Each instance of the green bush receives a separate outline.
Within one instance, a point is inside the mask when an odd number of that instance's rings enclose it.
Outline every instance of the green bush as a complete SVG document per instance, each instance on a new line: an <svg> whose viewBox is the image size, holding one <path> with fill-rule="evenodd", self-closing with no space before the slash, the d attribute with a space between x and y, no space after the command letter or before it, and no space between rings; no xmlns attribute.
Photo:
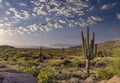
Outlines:
<svg viewBox="0 0 120 83"><path fill-rule="evenodd" d="M66 60L63 61L63 65L67 66L71 66L72 62L71 61L66 59Z"/></svg>
<svg viewBox="0 0 120 83"><path fill-rule="evenodd" d="M7 68L7 65L4 63L0 63L0 68Z"/></svg>
<svg viewBox="0 0 120 83"><path fill-rule="evenodd" d="M35 77L37 77L39 73L39 70L37 69L29 69L25 72L27 72L31 74Z"/></svg>
<svg viewBox="0 0 120 83"><path fill-rule="evenodd" d="M56 83L54 82L54 78L53 74L45 70L40 70L38 77L37 75L38 79L38 83Z"/></svg>
<svg viewBox="0 0 120 83"><path fill-rule="evenodd" d="M115 74L118 75L120 75L120 49L118 48L119 49L114 49L113 52L114 55L113 56L111 59L109 59L107 66L107 67L109 70L110 71Z"/></svg>
<svg viewBox="0 0 120 83"><path fill-rule="evenodd" d="M20 67L21 66L17 67L17 70L20 70L28 73L34 76L35 77L37 77L39 73L39 71L36 67L32 66L34 67L26 67L22 66Z"/></svg>
<svg viewBox="0 0 120 83"><path fill-rule="evenodd" d="M120 48L116 48L118 49L114 49L113 52L114 56L120 58Z"/></svg>
<svg viewBox="0 0 120 83"><path fill-rule="evenodd" d="M113 73L108 70L103 70L101 69L97 71L97 76L102 79L110 79L113 75Z"/></svg>
<svg viewBox="0 0 120 83"><path fill-rule="evenodd" d="M110 69L108 70L114 73L115 74L120 75L120 58L114 58L116 59L111 59L113 60L109 61L107 68Z"/></svg>

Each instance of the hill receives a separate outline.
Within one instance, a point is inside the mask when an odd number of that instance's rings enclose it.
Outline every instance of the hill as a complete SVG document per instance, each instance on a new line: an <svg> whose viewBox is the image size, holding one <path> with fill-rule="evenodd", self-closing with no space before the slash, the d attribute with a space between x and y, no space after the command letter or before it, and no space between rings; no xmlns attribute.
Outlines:
<svg viewBox="0 0 120 83"><path fill-rule="evenodd" d="M15 47L7 45L2 45L1 44L0 49L3 48L15 48Z"/></svg>
<svg viewBox="0 0 120 83"><path fill-rule="evenodd" d="M109 49L113 48L117 48L120 47L120 40L108 40L110 41L106 41L102 43L99 43L98 46L100 49L105 49L109 48Z"/></svg>

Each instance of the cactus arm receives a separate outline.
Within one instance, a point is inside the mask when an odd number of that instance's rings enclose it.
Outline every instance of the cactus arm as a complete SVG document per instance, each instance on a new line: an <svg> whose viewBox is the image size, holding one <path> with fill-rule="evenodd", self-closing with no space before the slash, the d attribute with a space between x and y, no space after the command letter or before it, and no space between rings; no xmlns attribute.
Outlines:
<svg viewBox="0 0 120 83"><path fill-rule="evenodd" d="M86 73L89 74L90 64L90 60L91 60L96 56L97 52L97 44L93 43L95 42L95 33L93 32L90 46L89 43L89 27L87 27L86 35L86 39L84 36L83 31L81 31L82 41L82 47L84 55L86 59Z"/></svg>
<svg viewBox="0 0 120 83"><path fill-rule="evenodd" d="M90 50L89 52L89 27L87 27L87 30L86 34L87 32L86 37L87 35L86 39L87 37L86 42L87 46L86 44L87 48L87 53L88 51L87 55L89 56L90 52L89 54Z"/></svg>
<svg viewBox="0 0 120 83"><path fill-rule="evenodd" d="M81 31L82 41L82 47L84 55L85 55L85 41L83 31Z"/></svg>
<svg viewBox="0 0 120 83"><path fill-rule="evenodd" d="M97 42L95 45L95 55L97 55Z"/></svg>

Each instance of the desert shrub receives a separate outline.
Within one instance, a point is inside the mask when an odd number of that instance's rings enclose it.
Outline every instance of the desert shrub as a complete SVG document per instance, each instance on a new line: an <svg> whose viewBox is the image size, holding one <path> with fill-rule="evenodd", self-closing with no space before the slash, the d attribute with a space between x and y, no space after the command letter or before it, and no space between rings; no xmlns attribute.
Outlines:
<svg viewBox="0 0 120 83"><path fill-rule="evenodd" d="M19 59L19 57L31 57L31 55L29 53L25 52L20 52L16 55Z"/></svg>
<svg viewBox="0 0 120 83"><path fill-rule="evenodd" d="M96 59L95 58L92 62L91 60L91 66L96 67L100 67L98 68L102 67L106 67L107 60L106 62L105 58L100 58L100 57Z"/></svg>
<svg viewBox="0 0 120 83"><path fill-rule="evenodd" d="M72 62L66 59L66 60L63 61L63 65L68 66L69 66L73 63Z"/></svg>
<svg viewBox="0 0 120 83"><path fill-rule="evenodd" d="M120 75L120 49L114 49L113 52L113 57L110 59L109 60L107 66L107 67L109 70L110 71L115 74Z"/></svg>
<svg viewBox="0 0 120 83"><path fill-rule="evenodd" d="M116 59L113 59L110 61L109 62L107 65L107 67L109 70L110 71L114 73L115 74L120 75L120 59L118 58L114 58Z"/></svg>
<svg viewBox="0 0 120 83"><path fill-rule="evenodd" d="M38 79L38 83L56 83L54 79L53 73L50 72L46 70L40 70L38 77L37 75Z"/></svg>
<svg viewBox="0 0 120 83"><path fill-rule="evenodd" d="M37 77L39 73L39 71L36 67L32 66L34 67L28 67L20 66L16 68L18 69L17 70L23 71L32 75L35 77Z"/></svg>
<svg viewBox="0 0 120 83"><path fill-rule="evenodd" d="M0 68L7 68L7 65L4 63L0 63Z"/></svg>
<svg viewBox="0 0 120 83"><path fill-rule="evenodd" d="M16 58L12 58L10 59L14 62L17 62L17 59Z"/></svg>
<svg viewBox="0 0 120 83"><path fill-rule="evenodd" d="M40 64L38 62L34 60L35 61L31 60L28 60L30 61L26 61L26 64L28 67L37 66Z"/></svg>
<svg viewBox="0 0 120 83"><path fill-rule="evenodd" d="M110 79L113 75L113 73L108 70L99 69L97 72L97 76L102 79Z"/></svg>
<svg viewBox="0 0 120 83"><path fill-rule="evenodd" d="M120 58L120 48L116 48L118 49L114 49L113 52L114 57Z"/></svg>
<svg viewBox="0 0 120 83"><path fill-rule="evenodd" d="M39 70L37 69L31 69L31 68L28 70L26 71L31 74L35 77L37 77L39 73Z"/></svg>
<svg viewBox="0 0 120 83"><path fill-rule="evenodd" d="M78 65L80 68L85 67L85 63L84 63L81 61L79 61Z"/></svg>
<svg viewBox="0 0 120 83"><path fill-rule="evenodd" d="M61 55L60 59L64 59L66 57L62 56Z"/></svg>
<svg viewBox="0 0 120 83"><path fill-rule="evenodd" d="M8 58L3 58L3 60L8 61Z"/></svg>
<svg viewBox="0 0 120 83"><path fill-rule="evenodd" d="M74 61L74 62L77 66L78 67L82 68L85 67L85 60L84 59L78 60L80 59Z"/></svg>

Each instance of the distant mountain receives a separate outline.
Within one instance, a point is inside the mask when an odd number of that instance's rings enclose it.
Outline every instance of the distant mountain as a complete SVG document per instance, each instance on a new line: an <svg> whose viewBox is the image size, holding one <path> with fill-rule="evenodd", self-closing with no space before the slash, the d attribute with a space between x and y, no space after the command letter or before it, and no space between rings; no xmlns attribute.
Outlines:
<svg viewBox="0 0 120 83"><path fill-rule="evenodd" d="M112 47L110 48L120 47L120 40L108 40L110 41L106 41L102 43L99 43L98 45L100 48L105 47Z"/></svg>
<svg viewBox="0 0 120 83"><path fill-rule="evenodd" d="M18 48L29 48L36 49L41 48L41 47L41 46L23 46L19 47L21 46L17 47ZM49 47L42 46L45 50L46 49L51 48Z"/></svg>
<svg viewBox="0 0 120 83"><path fill-rule="evenodd" d="M1 45L0 48L15 48L15 47L7 45Z"/></svg>
<svg viewBox="0 0 120 83"><path fill-rule="evenodd" d="M78 45L80 46L74 46L68 48L82 48L82 45Z"/></svg>
<svg viewBox="0 0 120 83"><path fill-rule="evenodd" d="M115 48L120 47L120 40L108 40L110 41L105 41L101 43L98 43L98 48L103 49L111 48ZM33 48L37 49L41 47L41 46L28 46L15 47L7 45L1 45L0 48ZM79 46L75 45L77 46L71 46L67 48L82 48L82 45L77 45ZM52 49L54 47L48 47L42 46L42 47L42 48L47 49ZM63 47L64 47L64 46L63 45Z"/></svg>
<svg viewBox="0 0 120 83"><path fill-rule="evenodd" d="M102 49L111 48L115 48L120 47L120 40L108 40L110 41L105 41L101 43L98 43L98 48ZM77 46L73 46L69 48L81 48L83 46L81 45Z"/></svg>

